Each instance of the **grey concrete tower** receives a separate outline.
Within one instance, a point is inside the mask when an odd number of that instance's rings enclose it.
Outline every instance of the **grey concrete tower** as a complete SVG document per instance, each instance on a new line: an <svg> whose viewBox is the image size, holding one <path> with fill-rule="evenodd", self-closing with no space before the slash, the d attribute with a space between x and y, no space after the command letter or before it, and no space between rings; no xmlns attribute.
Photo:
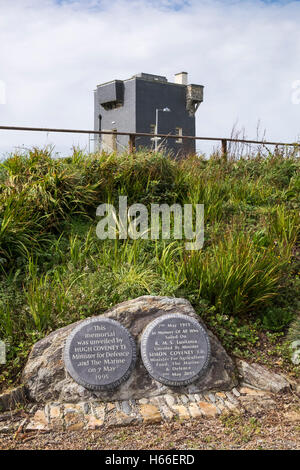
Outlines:
<svg viewBox="0 0 300 470"><path fill-rule="evenodd" d="M195 141L183 139L179 136L186 135L195 136L195 113L203 99L203 85L188 84L188 77L186 72L182 72L175 75L175 82L168 82L167 77L142 73L138 74L127 80L115 80L98 85L94 93L94 130L112 130L122 132L131 132L170 134L177 135L177 139L163 139L159 140L159 146L171 152L173 156L180 156L195 153ZM122 152L128 148L128 136L103 135L95 138L95 150L118 151ZM153 137L136 137L136 149L154 147Z"/></svg>

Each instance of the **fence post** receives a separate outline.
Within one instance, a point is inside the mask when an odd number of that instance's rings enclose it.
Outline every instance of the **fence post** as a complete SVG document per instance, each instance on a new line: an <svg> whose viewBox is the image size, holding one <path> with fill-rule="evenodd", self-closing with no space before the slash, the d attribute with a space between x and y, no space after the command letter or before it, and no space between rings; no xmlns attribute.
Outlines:
<svg viewBox="0 0 300 470"><path fill-rule="evenodd" d="M129 134L129 151L130 153L134 153L135 151L135 135L133 134Z"/></svg>
<svg viewBox="0 0 300 470"><path fill-rule="evenodd" d="M227 141L226 139L222 139L221 144L222 144L222 148L221 152L223 160L226 161L227 161Z"/></svg>

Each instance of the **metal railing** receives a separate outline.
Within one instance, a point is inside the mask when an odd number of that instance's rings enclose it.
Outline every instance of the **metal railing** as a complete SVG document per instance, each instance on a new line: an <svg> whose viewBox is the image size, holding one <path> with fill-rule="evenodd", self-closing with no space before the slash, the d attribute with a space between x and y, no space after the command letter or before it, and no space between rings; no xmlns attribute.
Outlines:
<svg viewBox="0 0 300 470"><path fill-rule="evenodd" d="M91 130L73 129L51 128L32 127L14 126L0 126L0 130L24 131L54 133L76 133L94 135L103 135L128 136L129 140L128 143L130 152L134 152L136 145L136 138L139 137L160 138L169 139L178 139L178 135L170 134L137 133L114 131L99 131ZM187 140L192 140L215 141L221 143L221 152L224 159L227 159L228 149L228 143L235 142L246 144L254 144L266 146L266 145L278 147L293 147L299 149L300 147L300 142L289 143L285 142L262 141L245 139L217 137L205 137L180 135L180 139Z"/></svg>

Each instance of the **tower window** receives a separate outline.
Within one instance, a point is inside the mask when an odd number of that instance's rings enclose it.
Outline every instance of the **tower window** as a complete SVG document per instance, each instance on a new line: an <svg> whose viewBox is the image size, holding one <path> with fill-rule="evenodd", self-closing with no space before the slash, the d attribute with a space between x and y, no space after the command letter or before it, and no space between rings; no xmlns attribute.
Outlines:
<svg viewBox="0 0 300 470"><path fill-rule="evenodd" d="M106 111L115 109L123 106L123 103L121 102L115 101L113 102L103 103L102 105L103 107Z"/></svg>

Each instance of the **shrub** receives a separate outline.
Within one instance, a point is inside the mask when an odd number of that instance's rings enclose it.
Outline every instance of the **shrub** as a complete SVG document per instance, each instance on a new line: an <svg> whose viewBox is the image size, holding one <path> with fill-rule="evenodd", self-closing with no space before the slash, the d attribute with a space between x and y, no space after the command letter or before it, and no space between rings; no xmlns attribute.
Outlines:
<svg viewBox="0 0 300 470"><path fill-rule="evenodd" d="M230 230L224 234L224 238L217 243L208 251L195 252L185 258L184 266L188 285L197 290L198 296L209 300L221 312L231 312L235 315L242 314L252 310L277 295L280 276L288 260L284 259L279 260L271 249L258 247L249 234Z"/></svg>

